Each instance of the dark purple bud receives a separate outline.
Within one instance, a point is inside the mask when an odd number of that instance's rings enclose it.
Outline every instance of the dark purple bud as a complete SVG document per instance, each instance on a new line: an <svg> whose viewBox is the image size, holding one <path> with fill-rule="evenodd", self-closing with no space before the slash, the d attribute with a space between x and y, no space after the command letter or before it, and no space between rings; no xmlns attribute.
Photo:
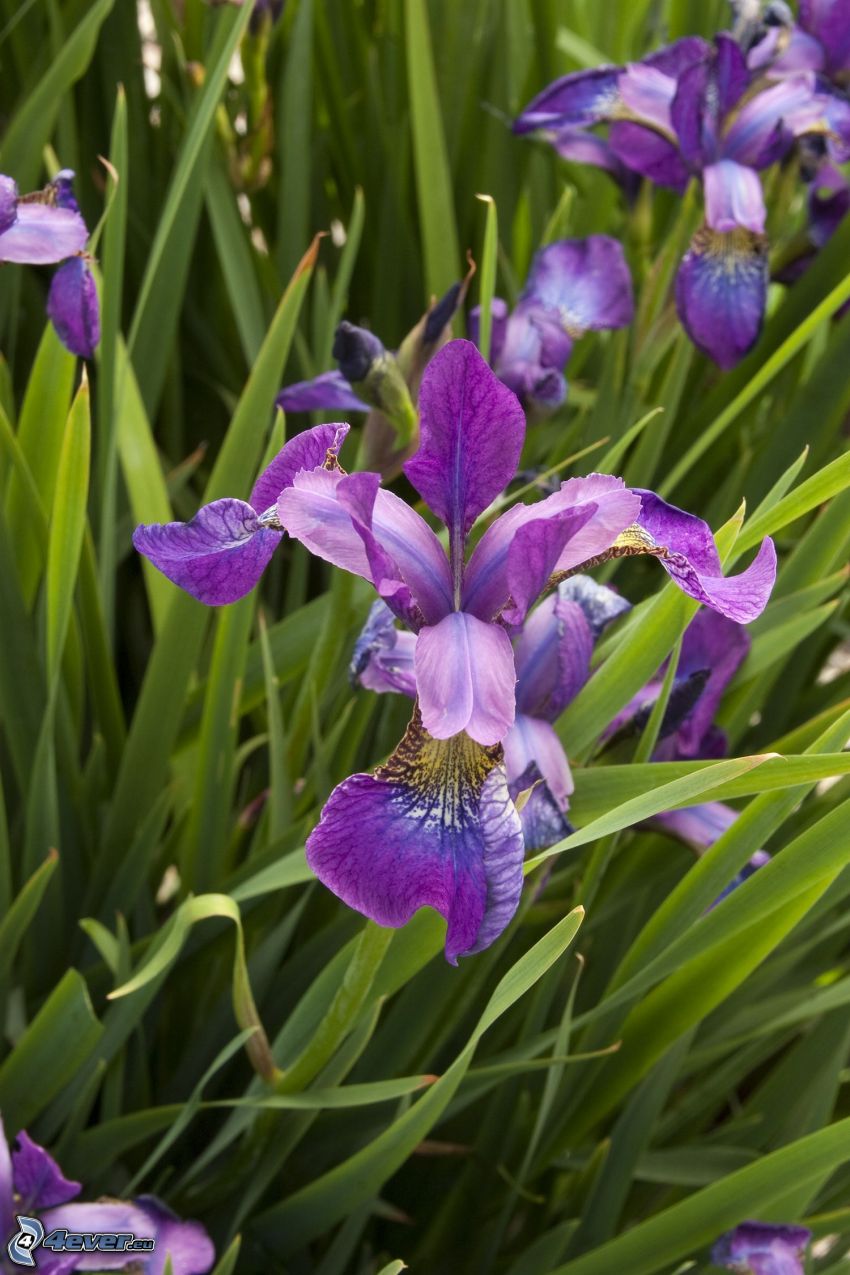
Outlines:
<svg viewBox="0 0 850 1275"><path fill-rule="evenodd" d="M79 212L79 206L73 191L73 182L75 175L74 170L64 169L57 173L51 184L55 193L55 203L59 207L68 209L73 212Z"/></svg>
<svg viewBox="0 0 850 1275"><path fill-rule="evenodd" d="M383 358L386 352L382 343L372 332L343 320L336 329L332 352L345 379L352 384L357 384L366 380L375 362Z"/></svg>
<svg viewBox="0 0 850 1275"><path fill-rule="evenodd" d="M48 297L47 308L48 315L62 342L71 353L86 359L91 359L100 339L99 304L95 283L84 257L76 256L64 262L54 274Z"/></svg>
<svg viewBox="0 0 850 1275"><path fill-rule="evenodd" d="M17 217L18 190L16 182L10 177L0 174L0 235L13 225Z"/></svg>
<svg viewBox="0 0 850 1275"><path fill-rule="evenodd" d="M254 0L254 8L249 23L249 30L252 35L257 35L268 22L269 27L279 20L283 12L285 0Z"/></svg>
<svg viewBox="0 0 850 1275"><path fill-rule="evenodd" d="M461 287L459 282L452 285L442 298L435 304L427 315L423 337L423 345L428 346L437 341L446 326L451 320L457 308Z"/></svg>

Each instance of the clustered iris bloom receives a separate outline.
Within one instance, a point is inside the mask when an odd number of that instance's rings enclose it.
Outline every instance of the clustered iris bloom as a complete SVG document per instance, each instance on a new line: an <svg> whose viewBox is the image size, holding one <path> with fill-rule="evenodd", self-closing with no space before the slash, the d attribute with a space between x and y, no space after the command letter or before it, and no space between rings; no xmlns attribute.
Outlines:
<svg viewBox="0 0 850 1275"><path fill-rule="evenodd" d="M499 378L515 392L525 408L539 417L556 409L568 394L564 371L575 340L587 331L622 328L632 322L634 307L631 277L620 242L606 235L591 235L584 239L565 239L554 242L537 253L516 307L510 312L503 298L493 298L490 361ZM469 314L469 335L479 345L480 307L475 307Z"/></svg>
<svg viewBox="0 0 850 1275"><path fill-rule="evenodd" d="M806 1248L812 1237L812 1232L801 1226L746 1221L721 1237L715 1244L711 1253L712 1264L746 1275L804 1275L803 1261Z"/></svg>
<svg viewBox="0 0 850 1275"><path fill-rule="evenodd" d="M683 592L741 623L760 615L776 578L773 542L766 538L750 566L736 577L724 577L710 531L703 521L607 474L570 479L536 505L517 504L488 525L467 557L472 527L514 477L524 438L526 421L516 396L498 380L471 342L453 340L432 359L423 376L419 398L421 445L403 471L447 533L448 554L428 522L395 494L381 487L378 473L345 473L337 457L348 426L321 425L292 439L262 475L248 503L227 498L203 507L191 522L139 527L134 545L171 579L208 605L234 601L253 588L284 530L318 556L371 582L392 613L415 637L412 665L418 694L410 726L395 753L375 774L355 774L334 789L306 846L312 871L344 901L382 925L403 926L422 905L434 908L447 919L446 956L451 961L492 944L516 911L522 884L523 833L503 763L503 744L517 721L517 667L510 634L524 622L537 599L568 576L615 556L654 555Z"/></svg>
<svg viewBox="0 0 850 1275"><path fill-rule="evenodd" d="M85 1233L130 1233L156 1241L150 1253L99 1252L96 1259L71 1252L57 1253L40 1247L35 1253L35 1264L41 1275L68 1275L81 1269L119 1270L131 1267L141 1275L162 1275L169 1258L173 1275L203 1275L210 1270L216 1257L212 1242L199 1222L179 1220L158 1198L145 1195L131 1201L104 1199L92 1202L74 1202L82 1188L80 1183L66 1178L51 1155L22 1131L8 1143L0 1119L0 1234L3 1244L17 1232L16 1216L37 1216L47 1232L56 1228ZM11 1274L22 1269L8 1260L5 1247L0 1252L0 1269Z"/></svg>
<svg viewBox="0 0 850 1275"><path fill-rule="evenodd" d="M96 288L85 251L89 235L72 189L73 171L63 170L42 190L22 197L13 178L0 174L0 262L40 265L60 264L52 279L47 302L47 313L61 341L72 354L91 359L100 338L99 308Z"/></svg>
<svg viewBox="0 0 850 1275"><path fill-rule="evenodd" d="M621 165L657 184L682 193L693 176L701 182L705 203L705 222L696 233L680 265L675 288L678 314L693 343L723 368L732 367L755 345L764 317L769 276L766 213L760 173L790 155L798 139L816 139L824 155L837 162L850 158L850 103L831 81L815 69L796 69L784 75L752 56L728 33L720 33L712 44L688 36L638 62L623 66L603 66L568 75L551 84L525 108L513 126L519 134L542 129L561 153L570 155L577 135L599 124L608 124L607 140L597 138L595 148L577 155L584 162ZM810 16L820 6L805 7Z"/></svg>

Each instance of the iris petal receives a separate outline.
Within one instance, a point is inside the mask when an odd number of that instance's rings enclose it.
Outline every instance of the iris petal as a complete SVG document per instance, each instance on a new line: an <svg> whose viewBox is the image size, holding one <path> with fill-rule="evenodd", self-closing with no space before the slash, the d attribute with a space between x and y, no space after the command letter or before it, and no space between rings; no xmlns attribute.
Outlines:
<svg viewBox="0 0 850 1275"><path fill-rule="evenodd" d="M482 950L499 936L515 912L521 894L523 847L521 821L511 800L499 749L483 749L463 734L441 742L427 735L417 711L402 741L386 765L373 775L356 774L334 789L306 846L308 864L321 881L347 904L384 926L402 927L420 907L434 907L447 921L446 958L455 965L459 956Z"/></svg>
<svg viewBox="0 0 850 1275"><path fill-rule="evenodd" d="M0 262L11 262L36 265L55 264L82 251L88 239L88 233L85 223L79 213L52 205L33 203L18 203L17 218L0 236Z"/></svg>
<svg viewBox="0 0 850 1275"><path fill-rule="evenodd" d="M44 1148L32 1141L25 1131L19 1131L12 1154L12 1161L15 1192L19 1199L19 1207L22 1212L38 1210L65 1203L76 1196L82 1188L80 1183L67 1179L57 1164Z"/></svg>
<svg viewBox="0 0 850 1275"><path fill-rule="evenodd" d="M94 279L85 260L80 257L74 257L60 265L53 277L48 296L47 313L61 340L68 350L79 357L92 359L100 338L99 302Z"/></svg>
<svg viewBox="0 0 850 1275"><path fill-rule="evenodd" d="M620 242L608 235L591 235L583 239L564 239L548 245L536 254L521 298L557 311L565 328L571 332L616 328L628 325L632 320L634 308L631 277Z"/></svg>
<svg viewBox="0 0 850 1275"><path fill-rule="evenodd" d="M334 369L309 380L298 382L284 388L277 397L275 405L285 412L298 412L332 410L369 412L369 405L358 397L340 371Z"/></svg>
<svg viewBox="0 0 850 1275"><path fill-rule="evenodd" d="M724 369L732 368L748 353L758 339L763 321L768 287L768 264L766 243L762 237L741 229L723 234L705 227L698 231L680 265L676 280L676 301L679 317L694 344Z"/></svg>
<svg viewBox="0 0 850 1275"><path fill-rule="evenodd" d="M250 503L258 513L262 513L275 504L281 492L293 483L296 475L303 470L310 470L326 467L330 458L331 464L335 461L351 427L343 422L316 426L291 438L258 477L251 494Z"/></svg>
<svg viewBox="0 0 850 1275"><path fill-rule="evenodd" d="M414 664L423 725L435 738L446 739L464 730L481 745L493 745L502 739L514 720L516 679L512 648L506 632L498 625L486 623L464 612L452 612L433 627L424 627L418 635Z"/></svg>

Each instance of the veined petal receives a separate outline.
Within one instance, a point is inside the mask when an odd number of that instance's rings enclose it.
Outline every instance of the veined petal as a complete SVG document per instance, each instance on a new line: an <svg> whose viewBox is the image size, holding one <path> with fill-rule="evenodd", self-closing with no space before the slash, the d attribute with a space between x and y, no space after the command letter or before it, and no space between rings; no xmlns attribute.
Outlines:
<svg viewBox="0 0 850 1275"><path fill-rule="evenodd" d="M649 536L652 544L666 551L658 557L664 569L685 593L740 624L749 623L760 615L767 603L776 578L776 551L769 536L763 540L756 557L747 569L734 576L724 577L711 531L704 521L666 502L652 492L635 489L642 501L638 524Z"/></svg>
<svg viewBox="0 0 850 1275"><path fill-rule="evenodd" d="M667 137L641 124L630 121L616 121L610 127L608 140L611 150L620 162L634 173L646 178L655 184L684 193L691 176L689 168L684 161L677 145Z"/></svg>
<svg viewBox="0 0 850 1275"><path fill-rule="evenodd" d="M424 905L436 909L447 921L445 956L454 965L459 956L482 950L496 939L514 915L521 894L523 847L521 822L509 794L499 748L483 749L463 733L443 741L429 737L416 710L410 726L390 761L373 775L357 774L344 781L331 795L306 846L308 864L322 882L346 903L383 926L401 927Z"/></svg>
<svg viewBox="0 0 850 1275"><path fill-rule="evenodd" d="M372 605L366 623L357 640L349 666L349 674L351 682L379 693L388 692L404 693L415 699L416 689L414 662L416 636L412 633L400 630L395 626L395 616L380 598Z"/></svg>
<svg viewBox="0 0 850 1275"><path fill-rule="evenodd" d="M352 519L351 512L339 499L338 487L348 479L339 472L316 470L297 474L292 485L280 494L277 504L278 516L285 529L319 557L375 583L365 544ZM399 498L386 490L376 490L370 530L398 567L399 577L410 589L427 622L435 622L451 608L452 590L447 559L438 539L422 518Z"/></svg>
<svg viewBox="0 0 850 1275"><path fill-rule="evenodd" d="M36 265L55 264L82 251L88 239L88 231L79 213L52 205L35 203L18 203L17 218L0 236L0 262L11 262Z"/></svg>
<svg viewBox="0 0 850 1275"><path fill-rule="evenodd" d="M63 344L72 354L85 359L91 359L100 340L99 302L95 282L87 263L82 257L77 256L65 261L56 271L51 282L47 304L47 313Z"/></svg>
<svg viewBox="0 0 850 1275"><path fill-rule="evenodd" d="M514 133L522 134L541 128L590 125L614 118L621 107L618 84L623 67L605 65L567 75L555 81L530 102L514 123Z"/></svg>
<svg viewBox="0 0 850 1275"><path fill-rule="evenodd" d="M451 341L433 357L423 376L419 397L421 443L418 451L404 466L404 473L426 502L449 529L452 560L456 573L462 568L463 540L477 517L502 492L515 473L524 440L525 418L516 396L499 381L471 341Z"/></svg>
<svg viewBox="0 0 850 1275"><path fill-rule="evenodd" d="M345 423L320 425L302 432L289 440L259 476L250 495L250 503L260 515L275 505L281 492L292 485L297 474L302 471L324 468L332 468L351 426Z"/></svg>
<svg viewBox="0 0 850 1275"><path fill-rule="evenodd" d="M81 1183L66 1178L55 1161L44 1148L32 1141L23 1129L14 1140L12 1155L12 1168L15 1193L18 1198L17 1206L20 1212L28 1213L65 1203L74 1198L82 1189Z"/></svg>
<svg viewBox="0 0 850 1275"><path fill-rule="evenodd" d="M813 72L803 72L780 80L748 100L732 118L722 141L723 156L760 169L774 162L787 152L796 136L812 128L823 113L817 103L816 78Z"/></svg>
<svg viewBox="0 0 850 1275"><path fill-rule="evenodd" d="M434 626L423 628L418 635L414 660L416 682L423 725L434 738L445 739L463 731L481 745L494 745L503 738L514 720L516 675L510 641L504 629L462 612L452 612Z"/></svg>
<svg viewBox="0 0 850 1275"><path fill-rule="evenodd" d="M567 480L556 493L533 505L516 505L496 520L482 536L469 561L465 576L463 600L464 609L483 619L493 619L507 603L510 593L508 574L508 555L511 543L519 528L527 522L553 516L591 504L596 506L592 516L565 545L555 566L555 573L569 570L605 551L637 516L640 507L639 500L624 484L622 479L608 475L591 474L585 477Z"/></svg>
<svg viewBox="0 0 850 1275"><path fill-rule="evenodd" d="M748 353L758 339L763 322L768 286L768 265L767 244L763 237L743 229L722 233L706 227L697 231L680 265L676 280L676 304L680 319L693 343L725 370L733 367Z"/></svg>
<svg viewBox="0 0 850 1275"><path fill-rule="evenodd" d="M566 331L577 334L583 331L616 328L628 325L632 321L634 307L631 277L620 242L608 235L591 235L584 239L564 239L549 245L536 253L521 300L544 306L558 313Z"/></svg>
<svg viewBox="0 0 850 1275"><path fill-rule="evenodd" d="M515 664L517 675L517 710L526 715L554 721L575 696L588 679L593 648L593 634L581 607L563 595L562 590L571 582L564 582L555 593L546 598L527 619L515 644Z"/></svg>
<svg viewBox="0 0 850 1275"><path fill-rule="evenodd" d="M765 228L766 214L760 177L756 171L727 158L706 167L703 174L707 223L716 232L729 232L741 227L761 236Z"/></svg>
<svg viewBox="0 0 850 1275"><path fill-rule="evenodd" d="M358 397L340 371L335 369L321 374L309 380L296 383L286 387L281 391L275 400L277 406L286 413L317 410L370 411L369 405Z"/></svg>
<svg viewBox="0 0 850 1275"><path fill-rule="evenodd" d="M202 507L190 522L138 526L133 535L133 543L137 551L145 555L167 578L206 605L216 606L231 603L246 595L257 583L281 539L281 532L260 526L255 509L246 502L231 498L223 498Z"/></svg>
<svg viewBox="0 0 850 1275"><path fill-rule="evenodd" d="M547 585L567 545L597 512L597 507L591 502L576 509L570 509L556 515L528 521L518 528L508 549L507 574L512 605L503 612L504 621L511 625L521 624L530 608Z"/></svg>
<svg viewBox="0 0 850 1275"><path fill-rule="evenodd" d="M550 723L539 718L520 713L503 741L505 763L509 784L526 774L532 765L537 769L561 810L565 811L568 806L568 799L574 788L568 761L563 746Z"/></svg>
<svg viewBox="0 0 850 1275"><path fill-rule="evenodd" d="M18 189L16 182L10 177L0 174L0 236L15 222L17 217Z"/></svg>
<svg viewBox="0 0 850 1275"><path fill-rule="evenodd" d="M655 67L639 62L628 65L617 83L621 100L626 109L634 115L642 117L659 128L671 131L670 107L676 92L676 79Z"/></svg>

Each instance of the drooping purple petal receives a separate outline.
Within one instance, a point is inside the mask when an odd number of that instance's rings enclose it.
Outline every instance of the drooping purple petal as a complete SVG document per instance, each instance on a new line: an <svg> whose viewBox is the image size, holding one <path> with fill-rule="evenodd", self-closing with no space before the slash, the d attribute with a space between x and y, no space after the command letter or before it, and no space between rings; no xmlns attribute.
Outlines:
<svg viewBox="0 0 850 1275"><path fill-rule="evenodd" d="M352 683L380 693L392 692L405 694L415 699L416 689L414 666L415 634L397 629L392 612L380 598L372 605L365 625L356 642L349 666L349 676Z"/></svg>
<svg viewBox="0 0 850 1275"><path fill-rule="evenodd" d="M570 479L548 498L534 505L518 504L497 519L482 536L469 561L465 575L463 599L463 608L486 620L492 620L507 603L510 593L508 574L508 554L515 534L525 523L553 516L591 504L596 506L593 515L567 543L556 564L556 573L570 570L608 549L623 530L635 520L640 508L639 499L627 489L621 479L608 475L591 474L586 477Z"/></svg>
<svg viewBox="0 0 850 1275"><path fill-rule="evenodd" d="M544 600L527 619L515 645L515 664L517 676L517 709L524 714L553 721L572 700L588 679L593 648L593 633L580 606L564 597L561 585L557 592Z"/></svg>
<svg viewBox="0 0 850 1275"><path fill-rule="evenodd" d="M847 0L800 0L800 24L823 46L827 71L833 75L850 67L850 5Z"/></svg>
<svg viewBox="0 0 850 1275"><path fill-rule="evenodd" d="M537 405L551 411L562 403L566 395L566 382L562 371L571 353L573 341L563 328L558 312L529 301L518 304L505 325L498 359L494 361L494 368L500 380L514 392L519 400L527 406Z"/></svg>
<svg viewBox="0 0 850 1275"><path fill-rule="evenodd" d="M132 1202L118 1201L78 1202L45 1211L41 1219L46 1229L61 1228L73 1231L100 1233L132 1233L138 1238L153 1238L156 1244L151 1253L101 1252L75 1255L74 1270L120 1270L135 1263L144 1275L162 1275L169 1256L173 1275L206 1275L215 1261L215 1250L203 1227L195 1221L183 1222L154 1197L144 1196ZM58 1268L51 1265L46 1251L39 1250L38 1269L47 1271L49 1275L58 1275Z"/></svg>
<svg viewBox="0 0 850 1275"><path fill-rule="evenodd" d="M335 369L321 374L309 380L296 383L286 387L280 392L275 401L277 406L286 413L299 412L332 410L369 412L370 408L352 389L348 382L339 370Z"/></svg>
<svg viewBox="0 0 850 1275"><path fill-rule="evenodd" d="M652 492L636 489L642 501L638 522L656 546L663 546L667 552L659 560L672 579L685 593L738 623L747 624L759 616L766 605L776 578L776 551L769 536L763 540L757 555L748 568L736 575L724 577L716 547L708 525L701 519L666 502Z"/></svg>
<svg viewBox="0 0 850 1275"><path fill-rule="evenodd" d="M490 362L491 366L495 365L499 358L503 347L508 320L509 308L507 302L502 298L493 296L491 304L491 327ZM469 338L480 350L480 306L475 306L469 312L467 321Z"/></svg>
<svg viewBox="0 0 850 1275"><path fill-rule="evenodd" d="M621 163L638 175L646 178L656 185L669 188L683 194L692 175L676 144L658 132L632 121L617 121L611 125L609 133L609 144L613 153Z"/></svg>
<svg viewBox="0 0 850 1275"><path fill-rule="evenodd" d="M723 156L750 167L763 168L775 162L787 152L796 136L816 128L824 122L824 106L818 96L815 73L805 72L784 78L747 100L733 118L723 140Z"/></svg>
<svg viewBox="0 0 850 1275"><path fill-rule="evenodd" d="M281 492L292 485L297 474L303 470L309 471L326 466L329 460L333 462L338 455L350 428L347 423L320 425L307 430L291 438L259 476L250 495L250 503L259 515L275 505Z"/></svg>
<svg viewBox="0 0 850 1275"><path fill-rule="evenodd" d="M423 728L417 710L409 728L390 760L373 775L357 774L344 781L331 795L305 848L310 869L344 902L384 926L402 927L421 906L434 907L448 922L445 951L448 962L489 946L505 928L517 908L522 886L523 844L521 822L509 795L499 749L484 750L463 733L444 741L432 739Z"/></svg>
<svg viewBox="0 0 850 1275"><path fill-rule="evenodd" d="M711 1257L712 1263L735 1271L750 1272L754 1275L804 1275L803 1257L812 1234L808 1229L798 1226L747 1221L721 1237L712 1248Z"/></svg>
<svg viewBox="0 0 850 1275"><path fill-rule="evenodd" d="M15 222L17 216L18 190L16 182L10 177L0 174L0 236Z"/></svg>
<svg viewBox="0 0 850 1275"><path fill-rule="evenodd" d="M77 1196L82 1188L81 1183L67 1179L57 1164L44 1148L33 1142L25 1131L20 1131L14 1141L12 1156L13 1180L19 1211L28 1213L65 1203Z"/></svg>
<svg viewBox="0 0 850 1275"><path fill-rule="evenodd" d="M679 317L693 343L723 369L734 367L752 348L758 339L763 321L769 280L767 246L764 238L742 229L723 234L704 226L695 235L680 265L676 279L676 303Z"/></svg>
<svg viewBox="0 0 850 1275"><path fill-rule="evenodd" d="M285 529L312 552L339 567L377 584L366 545L352 518L351 507L340 500L340 484L344 495L358 489L365 475L345 476L338 472L316 470L297 474L292 486L281 493L277 503L278 516ZM398 577L408 587L419 607L426 623L436 623L452 607L452 585L447 558L434 532L410 506L389 491L375 490L369 530L398 568Z"/></svg>
<svg viewBox="0 0 850 1275"><path fill-rule="evenodd" d="M523 134L540 128L583 127L614 118L621 105L619 96L618 81L624 68L606 65L566 75L551 84L529 103L513 124L514 133Z"/></svg>
<svg viewBox="0 0 850 1275"><path fill-rule="evenodd" d="M566 160L594 166L608 172L622 187L628 199L633 199L639 185L639 177L622 160L612 147L609 141L581 129L568 126L560 129L551 136L551 142L558 154ZM619 126L615 123L612 130Z"/></svg>
<svg viewBox="0 0 850 1275"><path fill-rule="evenodd" d="M532 765L539 772L560 809L564 811L568 808L568 799L574 788L569 765L563 746L550 723L537 717L519 714L503 741L505 764L509 783L527 773Z"/></svg>
<svg viewBox="0 0 850 1275"><path fill-rule="evenodd" d="M82 257L76 256L62 263L54 274L48 294L47 313L62 342L71 353L86 359L92 359L100 338L99 302L95 282L87 263Z"/></svg>
<svg viewBox="0 0 850 1275"><path fill-rule="evenodd" d="M514 720L516 675L510 641L504 629L462 612L451 612L436 625L423 628L418 635L414 660L416 682L423 725L433 738L446 739L462 731L482 745L493 745L503 739Z"/></svg>
<svg viewBox="0 0 850 1275"><path fill-rule="evenodd" d="M88 231L82 218L78 213L52 205L36 203L18 203L16 220L0 235L0 262L40 265L57 263L82 251L88 239Z"/></svg>
<svg viewBox="0 0 850 1275"><path fill-rule="evenodd" d="M198 1221L182 1220L158 1199L149 1194L137 1198L134 1202L146 1216L156 1238L156 1248L148 1259L145 1275L163 1275L166 1259L170 1259L173 1275L205 1275L212 1267L215 1260L215 1251L212 1241L204 1228Z"/></svg>
<svg viewBox="0 0 850 1275"><path fill-rule="evenodd" d="M631 322L634 310L631 276L619 241L607 235L591 235L584 239L564 239L551 244L539 251L534 258L521 300L544 306L558 313L565 328L575 333L626 326Z"/></svg>
<svg viewBox="0 0 850 1275"><path fill-rule="evenodd" d="M258 582L281 538L281 532L260 525L257 514L252 506L238 499L223 498L202 507L190 522L144 525L137 527L133 534L133 543L137 551L145 555L169 579L198 600L210 606L225 605L245 596Z"/></svg>
<svg viewBox="0 0 850 1275"><path fill-rule="evenodd" d="M765 230L766 213L760 177L756 171L726 158L706 167L703 174L707 222L710 228L719 232L730 232L740 227L759 235Z"/></svg>
<svg viewBox="0 0 850 1275"><path fill-rule="evenodd" d="M693 709L680 724L676 732L677 756L684 758L704 756L704 746L725 690L750 651L751 640L745 628L712 609L698 611L685 632L676 677L687 678L697 671L708 670L708 677Z"/></svg>
<svg viewBox="0 0 850 1275"><path fill-rule="evenodd" d="M464 539L476 518L502 492L515 473L524 440L525 418L516 396L499 381L471 341L451 341L433 357L424 374L419 395L421 448L404 466L406 476L433 511L449 529L451 554L455 573L461 569Z"/></svg>
<svg viewBox="0 0 850 1275"><path fill-rule="evenodd" d="M670 107L676 92L676 80L657 68L645 63L637 62L628 65L618 81L618 87L622 104L631 114L641 117L658 128L670 132L672 128L670 116Z"/></svg>

